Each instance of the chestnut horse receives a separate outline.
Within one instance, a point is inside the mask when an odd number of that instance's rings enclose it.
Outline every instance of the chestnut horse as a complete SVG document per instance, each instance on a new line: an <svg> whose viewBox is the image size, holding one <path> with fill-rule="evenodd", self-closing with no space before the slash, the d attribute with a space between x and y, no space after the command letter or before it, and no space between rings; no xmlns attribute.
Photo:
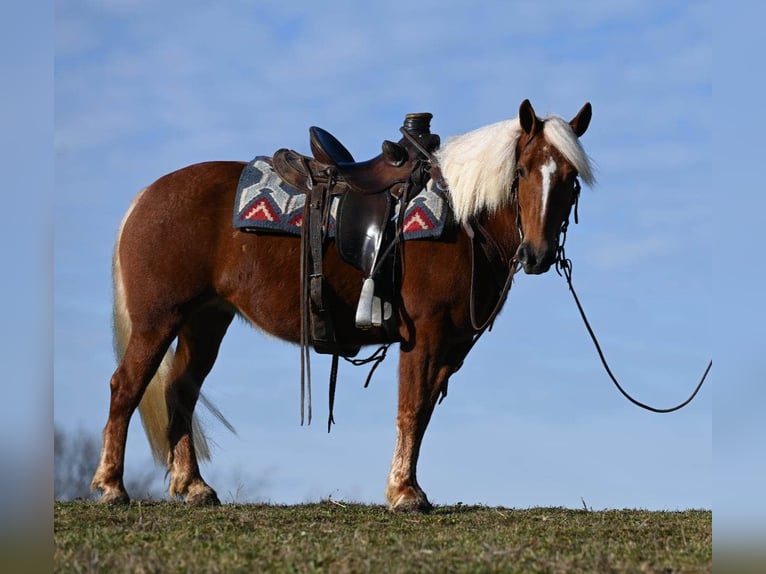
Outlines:
<svg viewBox="0 0 766 574"><path fill-rule="evenodd" d="M101 491L101 503L124 503L130 501L123 482L124 458L129 419L138 406L156 458L167 464L170 495L183 496L188 504L219 504L215 491L201 477L197 461L209 453L192 415L204 379L213 366L222 338L236 314L271 335L296 343L301 340L300 239L296 236L244 233L231 227L235 191L244 162L209 162L189 166L158 179L138 195L122 221L113 257L115 346L120 362L110 381L111 396L100 461L91 488ZM426 511L432 507L417 480L416 470L422 439L436 404L472 346L477 333L475 318L486 319L504 298L503 283L519 265L529 274L545 273L555 261L561 228L566 224L579 190L578 175L587 185L593 182L592 166L579 141L592 119L589 102L568 122L556 116L538 117L527 99L520 105L518 118L499 122L450 139L434 155L448 188L455 221L438 240L411 240L402 245L398 334L391 335L376 327L362 332L354 327L354 311L363 276L341 260L334 248L327 249L323 268L333 296L335 328L339 338L357 345L400 343L397 437L385 494L390 509L400 511ZM485 241L494 244L495 262L474 244L471 229L481 230Z"/></svg>

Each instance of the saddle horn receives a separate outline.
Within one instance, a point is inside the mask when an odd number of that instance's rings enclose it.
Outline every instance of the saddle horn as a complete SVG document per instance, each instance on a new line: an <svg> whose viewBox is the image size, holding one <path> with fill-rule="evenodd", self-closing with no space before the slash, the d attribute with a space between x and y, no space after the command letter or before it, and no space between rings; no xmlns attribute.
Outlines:
<svg viewBox="0 0 766 574"><path fill-rule="evenodd" d="M406 114L403 124L403 127L408 131L414 135L430 135L430 122L434 115L425 111L420 113L410 113Z"/></svg>

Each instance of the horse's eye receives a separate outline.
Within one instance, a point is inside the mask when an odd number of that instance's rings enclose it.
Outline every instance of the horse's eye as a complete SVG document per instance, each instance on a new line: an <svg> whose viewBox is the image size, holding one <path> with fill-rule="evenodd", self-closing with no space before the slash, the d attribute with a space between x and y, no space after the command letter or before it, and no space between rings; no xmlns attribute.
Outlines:
<svg viewBox="0 0 766 574"><path fill-rule="evenodd" d="M516 175L520 178L525 178L527 174L527 169L523 166L519 165L516 171Z"/></svg>
<svg viewBox="0 0 766 574"><path fill-rule="evenodd" d="M579 175L577 171L575 171L569 175L567 179L568 182L572 185L574 185Z"/></svg>

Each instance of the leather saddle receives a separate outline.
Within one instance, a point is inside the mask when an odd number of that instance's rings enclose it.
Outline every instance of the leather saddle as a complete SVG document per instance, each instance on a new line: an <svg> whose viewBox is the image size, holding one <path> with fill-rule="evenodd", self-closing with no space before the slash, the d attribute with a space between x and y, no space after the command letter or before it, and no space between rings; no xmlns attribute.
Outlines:
<svg viewBox="0 0 766 574"><path fill-rule="evenodd" d="M304 263L304 278L313 285L308 288L312 318L312 341L317 352L335 353L334 335L328 310L324 306L322 264L330 207L333 197L338 197L338 208L336 213L335 244L342 259L363 272L366 279L362 285L356 317L356 327L365 329L375 326L396 329L392 305L394 276L392 254L396 235L393 214L395 201L407 202L409 190L419 191L425 184L429 176L427 159L410 138L414 138L422 148L433 152L439 145L439 135L429 133L431 114L407 114L404 125L409 137L404 137L397 143L385 140L379 155L369 160L358 162L343 144L329 132L316 126L309 128L312 157L284 148L275 152L272 159L275 172L287 183L307 195L303 222L304 252L310 254L310 261ZM383 276L387 280L374 283L375 276Z"/></svg>
<svg viewBox="0 0 766 574"><path fill-rule="evenodd" d="M309 130L312 157L283 148L273 154L273 168L285 182L309 195L316 185L325 185L332 196L340 196L337 214L336 243L343 259L367 274L371 273L375 254L380 248L384 230L392 214L394 200L399 200L406 185L414 176L424 181L414 183L422 188L428 178L422 174L414 174L417 168L416 163L426 158L406 137L397 142L383 141L381 154L367 161L356 162L350 151L332 133L313 125ZM439 136L430 132L431 113L416 113L405 116L404 128L429 152L439 147Z"/></svg>

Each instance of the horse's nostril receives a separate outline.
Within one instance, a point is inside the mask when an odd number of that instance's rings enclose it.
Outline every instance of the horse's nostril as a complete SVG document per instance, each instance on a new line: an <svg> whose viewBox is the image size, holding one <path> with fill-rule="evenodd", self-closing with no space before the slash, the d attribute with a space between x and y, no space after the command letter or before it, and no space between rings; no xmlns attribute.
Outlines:
<svg viewBox="0 0 766 574"><path fill-rule="evenodd" d="M525 262L526 258L527 251L526 246L524 243L517 248L516 255L517 260L523 263Z"/></svg>
<svg viewBox="0 0 766 574"><path fill-rule="evenodd" d="M532 266L536 263L536 258L533 251L527 243L522 243L517 250L516 257L518 261L526 266Z"/></svg>

